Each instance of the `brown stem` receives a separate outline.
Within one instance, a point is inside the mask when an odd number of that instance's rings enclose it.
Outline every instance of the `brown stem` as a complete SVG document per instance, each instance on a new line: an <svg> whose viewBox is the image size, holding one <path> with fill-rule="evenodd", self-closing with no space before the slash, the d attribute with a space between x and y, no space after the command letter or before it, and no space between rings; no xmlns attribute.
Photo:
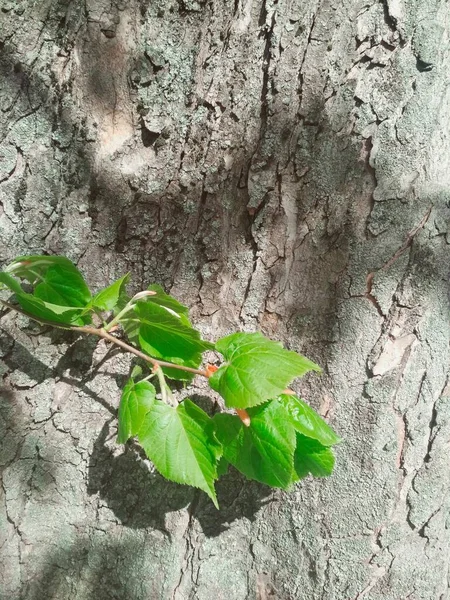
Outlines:
<svg viewBox="0 0 450 600"><path fill-rule="evenodd" d="M206 371L204 371L160 360L154 359L123 341L113 336L102 328L98 329L90 326L83 326L81 327L70 327L74 331L81 331L81 332L97 336L113 343L125 350L152 364L154 366L168 367L207 377Z"/></svg>
<svg viewBox="0 0 450 600"><path fill-rule="evenodd" d="M89 326L72 326L68 324L57 323L44 319L38 318L7 302L0 299L0 303L10 310L13 310L40 323L67 330L89 334L105 339L114 344L148 362L155 366L169 367L202 376L208 377L208 374L204 371L164 361L157 360L152 358L125 342L113 336L102 328L97 328Z"/></svg>

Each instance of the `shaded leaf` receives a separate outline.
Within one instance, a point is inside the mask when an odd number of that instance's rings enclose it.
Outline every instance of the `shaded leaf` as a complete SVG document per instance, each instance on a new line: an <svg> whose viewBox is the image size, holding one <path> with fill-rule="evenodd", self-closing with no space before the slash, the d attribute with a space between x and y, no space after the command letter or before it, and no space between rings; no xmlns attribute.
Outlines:
<svg viewBox="0 0 450 600"><path fill-rule="evenodd" d="M230 463L226 460L224 456L222 456L219 461L217 467L217 474L218 478L226 474L228 471Z"/></svg>
<svg viewBox="0 0 450 600"><path fill-rule="evenodd" d="M315 411L301 399L291 395L281 395L280 398L284 404L292 424L297 431L305 436L315 439L324 446L331 446L340 442L341 439L316 411Z"/></svg>
<svg viewBox="0 0 450 600"><path fill-rule="evenodd" d="M129 273L116 281L106 288L97 293L91 301L90 307L103 311L107 311L115 309L119 303L120 298L124 296L125 288L129 281L130 277Z"/></svg>
<svg viewBox="0 0 450 600"><path fill-rule="evenodd" d="M295 471L300 479L310 474L316 477L325 477L331 475L334 467L335 458L331 448L326 447L315 440L297 433L297 443L294 457Z"/></svg>
<svg viewBox="0 0 450 600"><path fill-rule="evenodd" d="M222 449L215 436L211 420L206 413L190 401L186 400L176 408L171 407L157 400L152 408L145 418L144 423L138 434L139 440L149 458L161 474L168 479L183 484L194 486L206 492L218 509L214 483L217 478L217 464L222 454Z"/></svg>
<svg viewBox="0 0 450 600"><path fill-rule="evenodd" d="M216 434L223 447L224 456L227 461L249 478L274 487L286 488L291 484L294 471L294 454L296 442L295 430L289 421L284 407L280 401L273 400L266 404L247 410L251 420L249 427L245 426L237 416L226 414L215 415L213 420L216 426Z"/></svg>
<svg viewBox="0 0 450 600"><path fill-rule="evenodd" d="M237 408L245 408L255 406L279 395L295 377L299 377L311 370L320 371L319 367L314 363L301 355L283 348L281 344L270 340L259 333L235 333L220 339L216 344L216 349L224 355L226 363L217 370L209 379L210 386L224 397L227 406Z"/></svg>
<svg viewBox="0 0 450 600"><path fill-rule="evenodd" d="M156 391L153 385L147 381L142 381L136 384L132 378L127 381L122 393L119 407L118 420L118 443L125 443L129 438L137 435L144 421L144 418L153 406L156 395Z"/></svg>
<svg viewBox="0 0 450 600"><path fill-rule="evenodd" d="M42 275L41 282L37 284L34 290L34 296L46 302L62 306L81 307L85 308L91 299L91 294L78 270L68 269L59 265L53 265L48 268L44 275Z"/></svg>

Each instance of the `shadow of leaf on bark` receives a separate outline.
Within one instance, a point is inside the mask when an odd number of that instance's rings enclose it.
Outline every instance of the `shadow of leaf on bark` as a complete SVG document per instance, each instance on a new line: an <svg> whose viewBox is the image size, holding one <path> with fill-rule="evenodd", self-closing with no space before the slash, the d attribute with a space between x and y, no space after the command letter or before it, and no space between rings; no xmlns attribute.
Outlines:
<svg viewBox="0 0 450 600"><path fill-rule="evenodd" d="M88 491L90 495L98 494L123 525L134 529L153 528L168 533L166 526L166 514L190 506L191 513L201 524L203 533L209 537L213 537L226 530L230 523L243 517L253 520L263 504L269 501L273 491L269 488L256 482L248 481L233 469L216 483L216 487L220 510L216 510L211 501L199 490L168 481L156 472L140 447L132 442L128 443L121 454L117 455L118 446L111 442L110 424L106 423L96 441L90 458Z"/></svg>
<svg viewBox="0 0 450 600"><path fill-rule="evenodd" d="M130 573L142 573L151 566L152 553L147 551L148 556L144 559L144 543L135 540L123 539L119 542L110 537L106 541L103 533L99 535L94 532L89 535L85 533L73 542L66 545L62 544L55 548L36 557L36 576L30 578L24 582L19 593L7 600L63 600L73 596L74 585L78 593L76 597L85 600L138 600L158 597L157 586L162 584L157 575L151 579L146 588L147 594L143 595L142 579L138 576L130 576ZM150 562L145 563L147 557Z"/></svg>

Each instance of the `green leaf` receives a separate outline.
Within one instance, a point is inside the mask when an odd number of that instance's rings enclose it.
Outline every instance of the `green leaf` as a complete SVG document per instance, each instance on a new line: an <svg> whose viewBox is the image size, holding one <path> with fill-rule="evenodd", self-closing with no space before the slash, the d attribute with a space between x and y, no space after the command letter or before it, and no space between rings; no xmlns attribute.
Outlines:
<svg viewBox="0 0 450 600"><path fill-rule="evenodd" d="M85 308L91 299L91 295L83 278L77 269L69 269L64 266L58 265L51 265L42 277L41 282L37 284L34 290L34 296L46 302L62 306L81 307Z"/></svg>
<svg viewBox="0 0 450 600"><path fill-rule="evenodd" d="M211 343L201 339L200 333L190 326L184 325L178 317L171 314L163 307L150 302L138 302L134 311L140 322L139 336L143 344L147 347L149 352L160 353L159 358L179 357L181 359L187 359L215 347Z"/></svg>
<svg viewBox="0 0 450 600"><path fill-rule="evenodd" d="M169 295L165 293L161 286L155 284L149 286L148 290L155 292L155 295L149 296L136 302L134 309L121 318L120 322L130 341L141 346L143 350L155 358L196 369L201 364L203 351L215 349L213 344L201 339L200 333L192 328L188 316L188 308ZM168 378L184 381L190 381L194 375L178 369L163 367L163 372ZM122 300L123 305L127 304Z"/></svg>
<svg viewBox="0 0 450 600"><path fill-rule="evenodd" d="M91 321L89 316L82 317L82 311L91 298L90 292L81 274L72 262L68 258L57 256L26 256L17 258L7 267L1 277L1 282L15 292L17 300L23 309L31 315L39 319L74 325L82 325ZM26 293L10 275L11 274L26 280L35 286L32 294Z"/></svg>
<svg viewBox="0 0 450 600"><path fill-rule="evenodd" d="M82 325L86 323L86 318L82 318L83 309L79 308L75 308L71 306L63 306L46 302L24 291L17 280L5 272L0 272L0 284L7 287L15 293L15 297L22 309L37 320L52 321L56 323L71 325Z"/></svg>
<svg viewBox="0 0 450 600"><path fill-rule="evenodd" d="M286 408L288 414L291 422L296 430L303 435L316 440L324 446L331 446L342 441L341 439L323 419L320 415L314 411L311 407L302 400L294 396L282 394L280 398Z"/></svg>
<svg viewBox="0 0 450 600"><path fill-rule="evenodd" d="M281 344L270 340L259 333L235 333L220 339L216 344L216 349L223 354L227 362L216 371L209 379L210 386L222 395L228 407L243 408L255 406L279 395L295 377L299 377L311 370L320 371L319 367L314 363L306 358L294 352L284 349Z"/></svg>
<svg viewBox="0 0 450 600"><path fill-rule="evenodd" d="M61 256L50 256L42 255L40 256L26 256L18 257L3 270L18 277L28 280L31 284L37 284L45 280L48 270L58 266L59 270L56 272L62 273L70 279L70 288L75 282L79 293L84 299L78 306L85 305L91 298L90 292L81 274L74 264L68 258Z"/></svg>
<svg viewBox="0 0 450 600"><path fill-rule="evenodd" d="M305 478L309 473L316 477L325 477L331 475L334 466L335 460L334 454L330 448L324 446L315 440L297 433L297 444L294 457L295 470L299 478Z"/></svg>
<svg viewBox="0 0 450 600"><path fill-rule="evenodd" d="M143 302L139 301L131 311L121 321L128 335L138 336L138 342L144 352L155 358L197 369L201 362L203 351L213 348L213 344L202 340L198 331L193 328L182 323L181 319L167 311L165 307L148 301ZM180 379L191 379L192 375L173 369L163 368L164 372L170 377Z"/></svg>
<svg viewBox="0 0 450 600"><path fill-rule="evenodd" d="M24 292L20 293L16 293L16 298L21 308L31 316L37 320L43 320L72 326L73 325L81 326L86 323L87 317L83 316L83 309L65 306L56 305L44 301L29 294Z"/></svg>
<svg viewBox="0 0 450 600"><path fill-rule="evenodd" d="M150 296L145 300L158 305L164 307L172 314L179 317L181 322L188 327L191 326L189 315L188 308L170 295L166 294L161 286L157 284L152 284L147 289L156 293L154 296Z"/></svg>
<svg viewBox="0 0 450 600"><path fill-rule="evenodd" d="M251 420L249 428L236 416L227 414L214 415L216 434L223 447L224 456L227 461L249 478L274 487L286 488L291 484L294 471L294 454L296 443L296 436L295 431L288 418L283 404L277 399L247 411Z"/></svg>
<svg viewBox="0 0 450 600"><path fill-rule="evenodd" d="M91 301L90 306L101 311L109 311L115 309L119 302L119 300L123 295L125 291L125 287L129 282L130 274L128 273L103 290L97 293Z"/></svg>
<svg viewBox="0 0 450 600"><path fill-rule="evenodd" d="M142 425L147 414L153 407L156 395L156 391L153 385L147 381L143 381L135 383L133 379L129 379L126 384L122 393L119 407L118 422L118 443L125 443L129 438L137 435Z"/></svg>
<svg viewBox="0 0 450 600"><path fill-rule="evenodd" d="M222 456L219 461L217 467L217 476L220 477L228 472L229 466L230 463Z"/></svg>
<svg viewBox="0 0 450 600"><path fill-rule="evenodd" d="M179 483L193 486L205 491L218 509L218 505L213 481L217 478L217 463L222 454L222 449L215 436L212 422L206 413L190 401L186 400L175 409L161 402L156 400L153 407L146 416L138 435L139 440L149 458L161 474L168 479Z"/></svg>
<svg viewBox="0 0 450 600"><path fill-rule="evenodd" d="M26 279L31 283L33 283L41 278L50 266L59 265L69 268L76 268L70 260L65 257L61 256L33 255L35 256L21 256L14 259L4 270L9 273L12 273L18 277Z"/></svg>

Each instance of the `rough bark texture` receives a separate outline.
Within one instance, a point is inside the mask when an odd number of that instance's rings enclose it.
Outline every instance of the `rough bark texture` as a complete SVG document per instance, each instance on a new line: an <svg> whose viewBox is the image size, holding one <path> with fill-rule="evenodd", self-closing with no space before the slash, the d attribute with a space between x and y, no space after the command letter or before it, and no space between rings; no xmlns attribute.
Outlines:
<svg viewBox="0 0 450 600"><path fill-rule="evenodd" d="M108 348L56 331L39 332L26 319L9 315L2 318L0 337L2 386L0 462L3 472L0 531L2 600L276 599L281 600L443 600L449 597L449 481L450 390L447 386L449 332L450 62L448 3L443 0L234 0L39 0L2 0L0 15L0 251L3 262L23 253L64 253L78 264L95 290L130 270L137 288L156 281L192 307L193 320L211 340L235 329L257 329L308 355L324 367L325 375L304 380L298 388L343 436L336 473L329 481L308 480L290 494L274 493L231 472L218 486L220 512L200 493L163 481L134 448L117 447L114 438L119 390L128 372L129 358L117 355L103 361Z"/></svg>

